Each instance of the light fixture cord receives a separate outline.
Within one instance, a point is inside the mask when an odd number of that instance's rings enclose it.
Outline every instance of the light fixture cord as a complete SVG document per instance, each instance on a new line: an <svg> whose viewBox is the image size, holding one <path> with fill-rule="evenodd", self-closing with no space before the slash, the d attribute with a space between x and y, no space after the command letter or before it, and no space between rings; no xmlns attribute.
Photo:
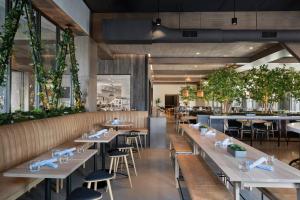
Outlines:
<svg viewBox="0 0 300 200"><path fill-rule="evenodd" d="M234 0L234 19L236 16L235 14L236 10L236 0Z"/></svg>

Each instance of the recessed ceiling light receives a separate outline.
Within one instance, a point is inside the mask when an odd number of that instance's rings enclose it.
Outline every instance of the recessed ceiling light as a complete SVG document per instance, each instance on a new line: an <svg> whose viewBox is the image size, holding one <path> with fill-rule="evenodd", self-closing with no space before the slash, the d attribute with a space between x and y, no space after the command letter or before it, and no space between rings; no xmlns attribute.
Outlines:
<svg viewBox="0 0 300 200"><path fill-rule="evenodd" d="M188 77L187 76L186 81L190 82L188 81L191 81L190 77Z"/></svg>
<svg viewBox="0 0 300 200"><path fill-rule="evenodd" d="M252 46L250 46L249 49L252 50L255 48Z"/></svg>
<svg viewBox="0 0 300 200"><path fill-rule="evenodd" d="M148 57L151 57L151 55L152 54L148 53Z"/></svg>
<svg viewBox="0 0 300 200"><path fill-rule="evenodd" d="M196 52L196 55L200 55L200 52Z"/></svg>
<svg viewBox="0 0 300 200"><path fill-rule="evenodd" d="M151 66L150 64L150 69L153 70L152 64Z"/></svg>

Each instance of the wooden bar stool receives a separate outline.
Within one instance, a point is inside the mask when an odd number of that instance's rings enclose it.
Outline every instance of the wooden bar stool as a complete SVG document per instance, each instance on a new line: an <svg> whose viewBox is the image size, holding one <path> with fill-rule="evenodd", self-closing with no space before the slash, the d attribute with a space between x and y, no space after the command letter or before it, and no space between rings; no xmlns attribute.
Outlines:
<svg viewBox="0 0 300 200"><path fill-rule="evenodd" d="M110 180L113 179L113 175L108 172L105 170L100 170L90 173L85 179L86 184L87 182L87 188L90 189L92 185L93 182L94 186L94 190L97 190L97 183L100 182L106 182L107 184L107 188L109 192L110 198L112 200L113 200L113 196L111 186Z"/></svg>
<svg viewBox="0 0 300 200"><path fill-rule="evenodd" d="M133 148L135 148L131 145L125 144L121 144L123 145L120 145L116 148L120 151L125 152L129 154L130 154L132 163L135 173L136 177L137 176L137 172L134 158L133 153Z"/></svg>
<svg viewBox="0 0 300 200"><path fill-rule="evenodd" d="M113 170L114 174L114 177L116 177L116 174L117 172L120 159L122 159L124 160L127 172L128 179L129 179L130 186L132 189L132 184L131 180L130 173L127 160L128 153L116 150L112 150L114 151L109 152L109 156L111 160L110 162L110 166L109 173L111 174Z"/></svg>
<svg viewBox="0 0 300 200"><path fill-rule="evenodd" d="M71 192L71 193L67 199L68 200L98 200L102 199L102 195L101 193L84 187L80 187Z"/></svg>
<svg viewBox="0 0 300 200"><path fill-rule="evenodd" d="M134 142L139 156L140 159L141 157L140 150L138 142L138 135L134 134L131 134L126 136L126 140L125 143L129 145L133 145L134 147Z"/></svg>

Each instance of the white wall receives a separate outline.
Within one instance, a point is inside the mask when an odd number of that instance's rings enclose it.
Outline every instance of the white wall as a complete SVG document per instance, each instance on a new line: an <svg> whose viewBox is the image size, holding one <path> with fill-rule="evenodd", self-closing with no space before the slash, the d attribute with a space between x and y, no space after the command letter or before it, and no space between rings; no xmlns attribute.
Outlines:
<svg viewBox="0 0 300 200"><path fill-rule="evenodd" d="M165 106L165 95L175 95L179 94L180 91L182 87L185 87L185 84L154 84L153 87L153 104L155 107L155 100L158 98L160 98L161 101L160 106ZM195 101L191 101L189 105L191 106L195 106L196 104L196 102ZM180 105L184 105L182 101L181 102L181 98L180 101Z"/></svg>

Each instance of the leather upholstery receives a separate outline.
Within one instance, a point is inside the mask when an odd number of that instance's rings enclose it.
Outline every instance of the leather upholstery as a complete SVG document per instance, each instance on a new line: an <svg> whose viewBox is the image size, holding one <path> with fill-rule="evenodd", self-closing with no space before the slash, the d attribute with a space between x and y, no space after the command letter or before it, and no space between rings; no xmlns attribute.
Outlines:
<svg viewBox="0 0 300 200"><path fill-rule="evenodd" d="M0 126L0 172L2 172L26 161L31 159L60 145L71 144L73 140L81 135L85 132L88 132L96 127L98 128L100 124L106 121L111 120L116 117L123 121L132 122L134 123L134 128L147 128L148 116L148 112L144 111L127 111L125 112L89 112L44 119L39 120L35 120L13 124ZM0 188L5 186L5 183L0 182Z"/></svg>

